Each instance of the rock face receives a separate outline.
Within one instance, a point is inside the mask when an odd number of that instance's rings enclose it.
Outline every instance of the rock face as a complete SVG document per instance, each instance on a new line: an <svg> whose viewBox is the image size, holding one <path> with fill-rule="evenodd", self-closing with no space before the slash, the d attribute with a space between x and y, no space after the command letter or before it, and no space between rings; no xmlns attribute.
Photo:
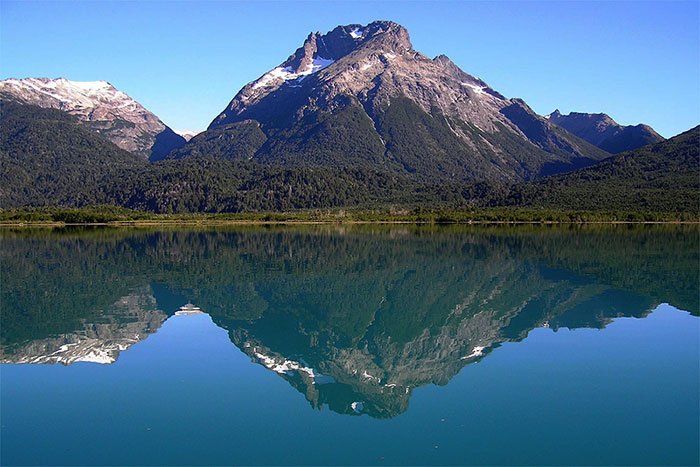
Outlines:
<svg viewBox="0 0 700 467"><path fill-rule="evenodd" d="M556 110L546 117L549 121L563 128L579 137L604 150L614 154L639 148L646 145L659 142L665 140L654 129L647 125L642 124L631 126L624 126L619 124L606 114L602 113L583 113L571 112L566 116Z"/></svg>
<svg viewBox="0 0 700 467"><path fill-rule="evenodd" d="M160 119L126 94L118 90L106 81L81 82L64 79L29 78L25 79L9 79L0 81L0 97L46 108L55 108L73 115L90 128L103 136L121 148L151 160L161 159L172 150L184 145L186 141L163 123Z"/></svg>
<svg viewBox="0 0 700 467"><path fill-rule="evenodd" d="M242 88L204 134L176 153L175 157L203 154L196 142L206 140L207 132L214 132L222 141L221 132L238 134L236 146L224 144L217 152L227 158L241 158L292 165L310 165L354 167L367 166L411 174L418 177L458 180L522 180L587 165L610 155L551 124L532 111L523 100L506 98L479 79L464 72L445 55L431 59L413 49L406 29L396 23L380 21L365 26L357 25L339 26L326 34L312 33L294 53L277 67ZM238 151L244 138L250 139L254 150Z"/></svg>

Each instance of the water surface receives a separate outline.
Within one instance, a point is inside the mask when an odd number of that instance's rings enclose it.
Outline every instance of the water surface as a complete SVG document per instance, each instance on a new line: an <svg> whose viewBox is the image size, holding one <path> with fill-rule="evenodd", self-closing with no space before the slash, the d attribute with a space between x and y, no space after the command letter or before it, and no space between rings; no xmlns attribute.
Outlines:
<svg viewBox="0 0 700 467"><path fill-rule="evenodd" d="M444 228L321 227L196 230L6 230L1 233L2 289L0 416L1 464L387 464L698 464L699 412L698 236L694 228L516 228L448 227Z"/></svg>

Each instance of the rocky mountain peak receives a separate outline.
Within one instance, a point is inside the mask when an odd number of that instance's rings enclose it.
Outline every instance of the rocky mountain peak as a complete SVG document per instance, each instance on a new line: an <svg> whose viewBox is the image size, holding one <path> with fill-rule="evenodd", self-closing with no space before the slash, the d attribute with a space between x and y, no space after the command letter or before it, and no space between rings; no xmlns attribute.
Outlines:
<svg viewBox="0 0 700 467"><path fill-rule="evenodd" d="M285 157L302 160L317 152L321 159L333 159L352 153L358 160L367 159L413 173L420 172L419 166L440 166L442 173L450 177L471 179L485 177L513 180L545 174L553 167L575 167L609 155L580 141L574 141L534 112L521 100L505 98L482 80L463 71L444 54L430 59L412 48L408 31L399 24L388 21L376 21L363 26L355 24L339 26L324 34L316 32L309 34L302 45L281 64L243 87L209 126L209 130L227 131L223 126L240 125L231 131L252 135L245 153L231 153L226 157L278 161ZM436 140L427 145L436 157L445 159L444 163L432 164L428 158L418 154L413 148L424 146L428 135ZM309 145L330 148L342 141L352 141L360 138L369 146L361 149L357 145L320 151L310 150ZM317 136L323 142L313 141L314 132L340 132L363 133L362 137ZM325 122L335 118L348 119L345 123L334 125ZM415 131L399 132L397 128L415 124ZM407 141L419 133L423 135L420 141ZM503 142L507 139L515 141L513 145ZM357 127L350 131L348 123ZM292 133L294 144L289 144Z"/></svg>
<svg viewBox="0 0 700 467"><path fill-rule="evenodd" d="M412 49L408 32L405 28L396 23L388 21L376 21L365 26L357 24L339 26L327 33L313 32L308 35L302 46L283 63L281 67L295 74L304 75L310 70L316 71L342 58L364 46L369 46L378 49L382 48L394 53L402 53Z"/></svg>

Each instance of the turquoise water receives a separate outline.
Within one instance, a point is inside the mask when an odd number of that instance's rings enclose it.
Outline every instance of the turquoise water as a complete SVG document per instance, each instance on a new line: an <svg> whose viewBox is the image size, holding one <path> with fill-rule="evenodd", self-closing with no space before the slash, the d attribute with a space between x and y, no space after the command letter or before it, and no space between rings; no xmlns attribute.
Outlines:
<svg viewBox="0 0 700 467"><path fill-rule="evenodd" d="M323 227L214 230L116 230L3 231L1 236L2 362L0 369L1 465L81 465L364 464L690 465L699 463L699 347L697 230L680 228L555 229L551 228L338 228Z"/></svg>

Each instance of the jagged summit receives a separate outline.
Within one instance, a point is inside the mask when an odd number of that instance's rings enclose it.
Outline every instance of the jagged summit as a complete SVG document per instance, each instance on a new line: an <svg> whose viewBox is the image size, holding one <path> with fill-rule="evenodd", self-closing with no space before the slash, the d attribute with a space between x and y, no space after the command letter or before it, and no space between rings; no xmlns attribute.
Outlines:
<svg viewBox="0 0 700 467"><path fill-rule="evenodd" d="M61 77L56 79L44 78L7 79L0 82L0 98L17 101L21 103L62 110L76 117L90 128L99 133L121 148L146 158L157 159L161 158L174 149L184 145L185 139L176 134L155 115L125 93L117 89L106 81L74 81Z"/></svg>
<svg viewBox="0 0 700 467"><path fill-rule="evenodd" d="M412 48L407 30L398 24L390 21L376 21L364 26L357 24L339 26L324 35L319 32L310 33L303 45L293 53L283 65L292 66L298 65L300 68L308 65L315 57L323 57L327 60L336 61L362 46L369 44L375 46L383 45L399 53L405 51L411 50Z"/></svg>
<svg viewBox="0 0 700 467"><path fill-rule="evenodd" d="M310 33L300 47L279 65L243 87L204 132L171 156L176 158L213 153L229 159L248 159L265 163L353 168L358 166L375 168L426 180L472 181L477 180L513 181L527 179L584 166L609 155L553 125L535 113L521 99L508 99L480 79L465 72L445 55L430 58L412 48L408 31L399 24L389 21L377 21L364 25L352 24L337 27L325 34Z"/></svg>
<svg viewBox="0 0 700 467"><path fill-rule="evenodd" d="M376 21L364 26L357 24L339 26L325 34L315 32L308 35L303 45L277 67L245 86L234 98L227 109L212 122L210 128L240 120L250 107L267 99L281 97L277 92L296 90L295 94L299 95L311 89L318 91L310 106L332 106L333 99L342 94L356 96L373 118L377 105L386 104L395 96L407 96L428 113L436 106L447 115L455 115L464 120L473 121L481 129L495 130L494 118L479 118L487 114L481 109L469 109L460 105L460 101L471 100L472 107L500 107L504 104L487 102L494 99L504 101L505 97L492 89L482 80L464 72L445 55L439 55L432 60L412 48L408 31L402 26L392 21ZM502 116L497 116L497 120L509 124Z"/></svg>
<svg viewBox="0 0 700 467"><path fill-rule="evenodd" d="M212 128L236 118L242 108L257 102L282 87L291 88L300 88L304 80L313 75L323 83L333 78L335 74L323 74L319 73L337 62L356 62L358 58L357 54L369 55L368 60L379 59L386 65L398 55L413 51L407 29L398 24L390 21L376 21L364 26L357 24L339 26L327 33L313 32L308 35L303 44L281 64L241 89L229 106L229 112L225 111L214 120L210 126ZM366 71L372 67L369 62L361 66L361 71ZM336 69L342 69L342 64L332 67Z"/></svg>

